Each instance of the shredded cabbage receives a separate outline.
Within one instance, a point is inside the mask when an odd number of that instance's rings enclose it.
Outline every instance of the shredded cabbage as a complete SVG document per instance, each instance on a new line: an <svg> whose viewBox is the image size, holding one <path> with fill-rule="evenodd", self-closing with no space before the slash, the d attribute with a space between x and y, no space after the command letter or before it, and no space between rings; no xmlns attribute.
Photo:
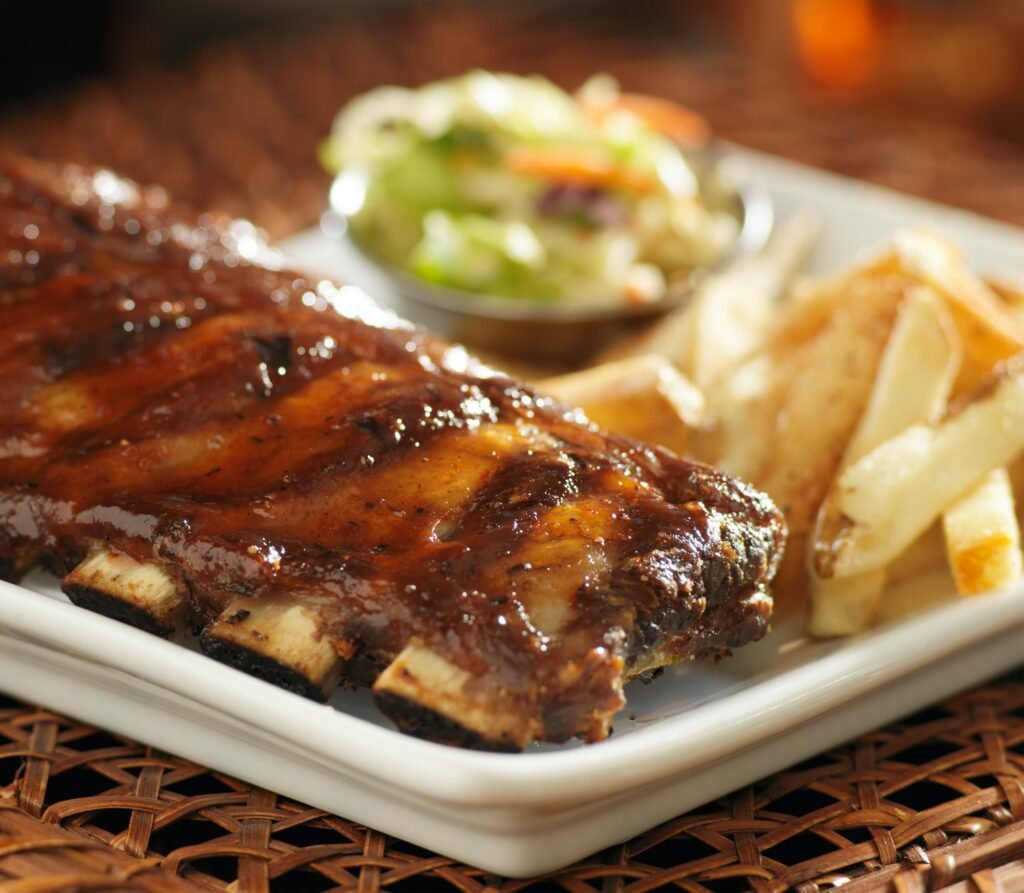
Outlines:
<svg viewBox="0 0 1024 893"><path fill-rule="evenodd" d="M607 76L594 77L575 97L545 79L476 71L414 89L382 87L356 98L341 111L321 152L322 163L332 172L343 171L351 181L338 185L355 239L372 254L426 280L466 291L531 300L606 303L658 300L671 276L718 260L734 243L739 225L732 211L712 206L683 150L628 107L617 108L618 86Z"/></svg>

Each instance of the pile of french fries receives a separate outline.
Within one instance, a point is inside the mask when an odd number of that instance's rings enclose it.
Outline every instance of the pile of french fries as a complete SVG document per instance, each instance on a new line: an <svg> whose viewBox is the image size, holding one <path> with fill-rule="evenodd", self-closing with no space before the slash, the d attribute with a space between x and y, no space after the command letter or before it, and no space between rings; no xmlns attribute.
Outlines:
<svg viewBox="0 0 1024 893"><path fill-rule="evenodd" d="M808 633L820 636L848 635L870 627L884 611L887 584L914 566L946 561L958 593L971 595L1004 587L1024 576L1018 509L1024 489L1024 286L986 281L971 272L951 243L925 230L900 231L881 254L829 278L792 284L816 236L816 221L801 213L784 222L766 250L706 284L687 305L645 332L613 347L591 369L542 381L539 387L584 409L599 424L716 465L755 484L773 497L788 519L789 543L775 588L778 615L806 611Z"/></svg>

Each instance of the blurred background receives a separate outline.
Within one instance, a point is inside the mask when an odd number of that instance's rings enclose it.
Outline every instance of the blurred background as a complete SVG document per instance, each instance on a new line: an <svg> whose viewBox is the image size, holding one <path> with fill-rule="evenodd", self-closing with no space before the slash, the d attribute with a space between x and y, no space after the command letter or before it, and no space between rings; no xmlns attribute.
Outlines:
<svg viewBox="0 0 1024 893"><path fill-rule="evenodd" d="M54 2L5 4L5 51L0 56L0 150L107 164L141 180L160 181L185 200L249 216L276 237L314 223L323 205L326 182L314 155L337 110L350 96L381 83L414 84L478 67L546 75L571 88L595 71L610 71L628 88L666 95L703 113L721 136L747 145L1024 224L1024 4L1014 0L533 0L99 0Z"/></svg>

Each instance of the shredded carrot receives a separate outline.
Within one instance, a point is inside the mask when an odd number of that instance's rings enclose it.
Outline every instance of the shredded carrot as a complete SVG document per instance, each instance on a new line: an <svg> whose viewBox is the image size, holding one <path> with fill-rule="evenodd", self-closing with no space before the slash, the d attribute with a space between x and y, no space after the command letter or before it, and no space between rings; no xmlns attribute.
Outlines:
<svg viewBox="0 0 1024 893"><path fill-rule="evenodd" d="M657 185L653 175L617 164L604 154L573 146L551 146L547 147L516 147L505 153L504 164L510 171L530 176L535 176L552 181L607 188L618 188L636 192L651 192Z"/></svg>
<svg viewBox="0 0 1024 893"><path fill-rule="evenodd" d="M618 111L627 111L639 118L655 130L670 138L679 145L692 148L705 144L711 136L711 129L706 119L694 111L668 100L637 93L621 93L611 102L593 102L582 101L581 106L584 112L594 120L601 121Z"/></svg>

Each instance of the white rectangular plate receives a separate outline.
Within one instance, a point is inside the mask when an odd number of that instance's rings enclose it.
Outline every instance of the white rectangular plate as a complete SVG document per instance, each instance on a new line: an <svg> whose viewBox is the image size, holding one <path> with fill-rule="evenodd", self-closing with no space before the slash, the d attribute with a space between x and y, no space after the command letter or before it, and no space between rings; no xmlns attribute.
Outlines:
<svg viewBox="0 0 1024 893"><path fill-rule="evenodd" d="M52 578L35 573L18 586L0 583L0 689L170 751L491 871L519 877L554 870L713 798L1018 664L1024 615L1024 587L972 600L953 600L947 575L916 579L903 592L932 602L926 613L895 619L862 636L828 643L802 641L794 629L780 629L721 664L674 668L650 685L630 684L627 706L610 740L590 746L537 747L522 755L483 754L444 747L401 735L377 712L366 693L337 692L328 707L315 704L205 658L200 654L67 604ZM769 186L779 214L802 204L818 208L826 226L813 268L824 271L844 265L903 225L925 223L957 240L976 267L988 273L1007 273L1024 268L1024 232L970 215L745 151L739 153L752 175ZM313 230L282 245L298 266L339 275L335 245Z"/></svg>

